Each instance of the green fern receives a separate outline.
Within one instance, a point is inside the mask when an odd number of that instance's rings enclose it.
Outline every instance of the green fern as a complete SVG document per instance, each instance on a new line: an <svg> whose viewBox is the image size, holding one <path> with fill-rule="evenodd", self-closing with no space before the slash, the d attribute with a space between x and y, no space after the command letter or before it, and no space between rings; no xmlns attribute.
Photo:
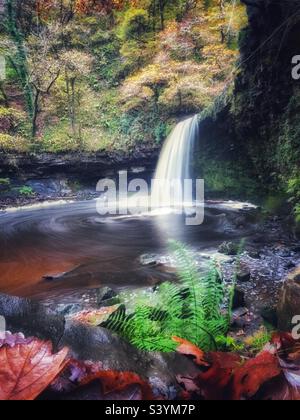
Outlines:
<svg viewBox="0 0 300 420"><path fill-rule="evenodd" d="M157 294L158 304L155 308L150 306L146 303L138 305L132 315L126 315L125 312L113 314L104 326L120 334L132 344L141 350L169 352L175 350L176 345L172 339L173 336L178 336L191 342L206 351L218 349L218 343L223 343L229 328L231 317L231 308L234 286L228 288L224 286L220 272L215 261L213 261L206 275L200 276L197 268L188 250L181 244L177 242L171 242L171 248L177 261L179 282L178 284L165 283L159 287Z"/></svg>

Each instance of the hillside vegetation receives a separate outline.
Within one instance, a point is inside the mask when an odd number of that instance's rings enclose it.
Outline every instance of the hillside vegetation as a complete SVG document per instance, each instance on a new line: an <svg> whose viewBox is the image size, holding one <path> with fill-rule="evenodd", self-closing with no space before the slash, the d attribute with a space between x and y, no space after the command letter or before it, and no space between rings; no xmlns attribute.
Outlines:
<svg viewBox="0 0 300 420"><path fill-rule="evenodd" d="M6 77L0 81L0 149L7 151L58 152L80 150L90 151L123 149L130 150L145 145L151 147L162 142L178 117L199 112L212 103L233 77L233 71L238 55L238 39L240 30L247 21L245 9L239 2L223 0L100 0L46 0L42 1L24 0L20 9L16 0L6 0L1 23L0 54L6 58Z"/></svg>

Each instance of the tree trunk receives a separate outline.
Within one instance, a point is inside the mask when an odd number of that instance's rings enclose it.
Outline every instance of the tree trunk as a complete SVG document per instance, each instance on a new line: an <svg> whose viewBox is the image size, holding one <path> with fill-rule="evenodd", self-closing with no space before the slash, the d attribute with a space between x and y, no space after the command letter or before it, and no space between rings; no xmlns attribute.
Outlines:
<svg viewBox="0 0 300 420"><path fill-rule="evenodd" d="M165 20L164 13L165 5L164 0L159 0L159 8L160 16L161 26L161 30L164 30L165 28Z"/></svg>
<svg viewBox="0 0 300 420"><path fill-rule="evenodd" d="M33 113L32 118L32 138L35 138L37 133L37 122L39 111L39 103L40 91L36 88L35 96L34 101Z"/></svg>
<svg viewBox="0 0 300 420"><path fill-rule="evenodd" d="M75 80L77 80L73 77L70 82L71 82L71 123L72 127L73 135L76 136L76 109L75 90Z"/></svg>

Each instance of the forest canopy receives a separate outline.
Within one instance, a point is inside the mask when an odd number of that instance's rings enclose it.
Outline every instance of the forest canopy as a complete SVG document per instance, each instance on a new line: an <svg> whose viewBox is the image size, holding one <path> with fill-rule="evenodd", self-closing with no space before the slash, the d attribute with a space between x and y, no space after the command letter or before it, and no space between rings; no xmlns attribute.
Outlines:
<svg viewBox="0 0 300 420"><path fill-rule="evenodd" d="M95 151L117 149L130 149L143 144L152 145L159 144L169 132L177 116L201 112L230 84L238 54L238 41L240 30L246 23L245 7L237 1L215 0L23 0L20 8L18 0L5 0L1 18L0 53L6 59L6 77L0 81L0 148L9 151L44 151L57 152L75 150Z"/></svg>

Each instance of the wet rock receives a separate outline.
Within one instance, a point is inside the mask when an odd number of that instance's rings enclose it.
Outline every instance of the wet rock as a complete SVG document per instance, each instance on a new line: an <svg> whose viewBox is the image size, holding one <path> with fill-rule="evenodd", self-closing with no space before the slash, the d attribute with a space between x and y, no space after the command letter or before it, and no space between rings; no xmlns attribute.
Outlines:
<svg viewBox="0 0 300 420"><path fill-rule="evenodd" d="M292 261L290 261L286 263L284 267L286 268L284 269L290 270L296 267L296 263Z"/></svg>
<svg viewBox="0 0 300 420"><path fill-rule="evenodd" d="M266 240L266 235L257 235L257 236L253 238L253 242L257 244L265 244Z"/></svg>
<svg viewBox="0 0 300 420"><path fill-rule="evenodd" d="M153 267L157 266L158 262L158 256L154 254L144 254L146 255L142 255L139 259L140 264L144 266L148 266Z"/></svg>
<svg viewBox="0 0 300 420"><path fill-rule="evenodd" d="M55 312L64 316L68 316L73 315L80 312L84 310L86 308L82 305L80 304L58 304L55 309Z"/></svg>
<svg viewBox="0 0 300 420"><path fill-rule="evenodd" d="M12 332L21 332L28 336L35 336L42 339L51 340L56 345L62 336L64 332L65 321L64 317L49 310L40 305L39 303L26 299L0 294L0 315L4 317L7 323L6 328Z"/></svg>
<svg viewBox="0 0 300 420"><path fill-rule="evenodd" d="M279 249L277 253L280 257L284 258L288 258L292 256L291 250L287 249Z"/></svg>
<svg viewBox="0 0 300 420"><path fill-rule="evenodd" d="M232 327L244 328L248 323L248 317L247 317L249 313L248 309L244 307L242 307L233 311L232 318Z"/></svg>
<svg viewBox="0 0 300 420"><path fill-rule="evenodd" d="M219 252L226 255L233 256L238 255L239 251L239 245L232 242L223 242L218 249Z"/></svg>
<svg viewBox="0 0 300 420"><path fill-rule="evenodd" d="M245 307L246 303L245 302L245 293L242 289L237 286L235 289L233 300L233 310L243 307Z"/></svg>
<svg viewBox="0 0 300 420"><path fill-rule="evenodd" d="M278 321L277 310L276 306L268 305L270 306L264 306L266 307L262 308L261 313L262 318L271 325L277 328L278 324Z"/></svg>
<svg viewBox="0 0 300 420"><path fill-rule="evenodd" d="M249 257L253 259L260 259L261 257L261 255L259 251L253 250L249 250L248 253Z"/></svg>
<svg viewBox="0 0 300 420"><path fill-rule="evenodd" d="M283 286L280 296L277 313L278 313L278 326L280 330L287 331L291 331L293 327L293 319L296 315L300 315L300 266L296 270L289 275Z"/></svg>
<svg viewBox="0 0 300 420"><path fill-rule="evenodd" d="M71 356L80 360L89 360L101 363L104 369L135 372L151 383L155 395L169 399L174 399L180 390L176 379L177 375L195 376L198 372L196 365L185 357L179 354L146 353L135 348L118 336L103 328L84 325L55 314L36 303L26 299L0 295L0 315L4 316L7 322L7 328L13 332L22 332L27 336L33 336L52 341L57 349L68 346Z"/></svg>
<svg viewBox="0 0 300 420"><path fill-rule="evenodd" d="M237 273L237 279L238 281L243 283L248 282L251 280L251 273L250 269L246 266L243 266L242 268L241 266Z"/></svg>
<svg viewBox="0 0 300 420"><path fill-rule="evenodd" d="M102 305L105 301L119 300L117 299L117 293L112 289L108 287L104 287L96 290L96 301L98 305Z"/></svg>
<svg viewBox="0 0 300 420"><path fill-rule="evenodd" d="M65 333L60 343L60 347L68 346L71 350L72 356L80 360L101 361L104 369L108 369L134 372L146 379L152 384L155 393L170 398L174 398L178 386L175 375L195 373L195 365L183 356L176 354L172 354L148 353L140 351L116 335L105 329L98 327L90 327L79 324L73 321L67 321L66 326Z"/></svg>

